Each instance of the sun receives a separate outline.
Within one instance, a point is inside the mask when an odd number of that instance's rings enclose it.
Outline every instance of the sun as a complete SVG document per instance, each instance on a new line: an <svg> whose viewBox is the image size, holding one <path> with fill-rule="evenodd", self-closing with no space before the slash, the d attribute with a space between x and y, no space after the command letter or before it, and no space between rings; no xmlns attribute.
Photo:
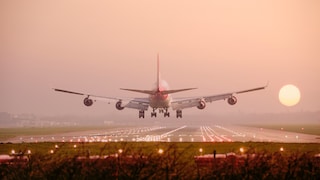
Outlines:
<svg viewBox="0 0 320 180"><path fill-rule="evenodd" d="M300 102L300 93L299 89L295 86L291 84L289 84L282 87L279 92L279 100L283 105L288 106L293 106Z"/></svg>

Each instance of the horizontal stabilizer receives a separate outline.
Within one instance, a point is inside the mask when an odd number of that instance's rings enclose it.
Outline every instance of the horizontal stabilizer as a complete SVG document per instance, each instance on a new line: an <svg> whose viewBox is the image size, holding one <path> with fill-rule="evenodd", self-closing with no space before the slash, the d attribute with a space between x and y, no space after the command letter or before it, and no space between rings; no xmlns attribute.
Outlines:
<svg viewBox="0 0 320 180"><path fill-rule="evenodd" d="M179 92L193 90L198 88L186 88L188 89L184 89L172 90L167 90L161 91L163 95L164 94L170 94Z"/></svg>
<svg viewBox="0 0 320 180"><path fill-rule="evenodd" d="M127 89L119 88L122 90L135 92L147 94L151 95L155 94L155 91L147 90L143 90L131 89Z"/></svg>
<svg viewBox="0 0 320 180"><path fill-rule="evenodd" d="M121 88L121 90L123 90L135 92L142 93L146 94L153 95L157 93L157 91L145 90L129 89L125 89ZM163 94L170 94L179 92L191 90L195 89L197 88L186 88L186 89L170 90L159 91Z"/></svg>

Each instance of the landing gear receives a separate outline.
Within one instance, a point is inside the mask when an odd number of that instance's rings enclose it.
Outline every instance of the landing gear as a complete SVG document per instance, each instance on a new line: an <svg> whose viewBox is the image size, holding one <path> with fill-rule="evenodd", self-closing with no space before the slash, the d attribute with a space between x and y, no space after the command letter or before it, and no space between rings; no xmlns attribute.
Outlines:
<svg viewBox="0 0 320 180"><path fill-rule="evenodd" d="M182 118L182 110L177 110L176 113L176 117L178 118Z"/></svg>
<svg viewBox="0 0 320 180"><path fill-rule="evenodd" d="M155 112L156 108L153 108L153 112L151 112L151 117L157 117L157 113Z"/></svg>
<svg viewBox="0 0 320 180"><path fill-rule="evenodd" d="M155 112L151 112L151 117L157 117L157 113Z"/></svg>
<svg viewBox="0 0 320 180"><path fill-rule="evenodd" d="M170 113L168 112L168 108L165 108L164 117L170 117ZM163 111L163 110L162 109L162 111Z"/></svg>
<svg viewBox="0 0 320 180"><path fill-rule="evenodd" d="M159 112L160 114L163 113L164 115L164 117L170 117L170 113L168 112L168 108L159 108ZM156 113L157 108L153 108L153 111L151 113L151 117L157 117L157 111Z"/></svg>
<svg viewBox="0 0 320 180"><path fill-rule="evenodd" d="M143 110L140 110L139 113L139 118L144 118L145 116L145 114Z"/></svg>

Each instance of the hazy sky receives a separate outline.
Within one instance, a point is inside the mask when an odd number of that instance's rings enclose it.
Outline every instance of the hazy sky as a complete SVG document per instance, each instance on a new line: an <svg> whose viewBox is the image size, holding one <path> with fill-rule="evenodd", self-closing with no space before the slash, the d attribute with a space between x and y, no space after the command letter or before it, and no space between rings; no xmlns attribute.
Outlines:
<svg viewBox="0 0 320 180"><path fill-rule="evenodd" d="M54 92L53 87L101 95L120 97L144 97L143 94L119 91L119 87L126 88L151 89L156 79L156 55L160 54L162 76L172 88L198 87L198 90L181 93L175 96L188 96L211 95L265 85L269 80L269 86L266 90L239 95L237 106L229 106L226 102L220 101L209 104L203 113L243 112L248 113L316 111L320 109L320 0L301 1L293 0L283 1L216 1L212 0L204 1L148 1L109 1L63 0L45 1L41 0L15 1L0 1L0 111L15 113L32 113L46 115L81 114L99 114L114 113L117 117L124 113L138 116L136 110L118 111L113 106L99 101L93 107L87 108L83 105L81 97ZM285 107L279 103L278 94L280 87L288 83L297 85L301 92L301 102L294 107ZM201 113L198 109L184 111L185 117L189 113Z"/></svg>

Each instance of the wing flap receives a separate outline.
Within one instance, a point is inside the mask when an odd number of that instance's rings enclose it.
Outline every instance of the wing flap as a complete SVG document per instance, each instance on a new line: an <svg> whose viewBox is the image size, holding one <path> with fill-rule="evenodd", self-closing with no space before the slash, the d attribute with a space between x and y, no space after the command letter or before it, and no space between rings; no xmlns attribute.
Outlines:
<svg viewBox="0 0 320 180"><path fill-rule="evenodd" d="M135 98L131 100L123 107L129 108L141 110L145 111L148 110L149 104L149 99L147 98Z"/></svg>
<svg viewBox="0 0 320 180"><path fill-rule="evenodd" d="M233 93L227 93L223 94L210 96L206 96L202 98L207 102L211 102L210 103L214 101L223 100L224 100L232 96Z"/></svg>
<svg viewBox="0 0 320 180"><path fill-rule="evenodd" d="M141 110L145 111L148 110L149 105L144 103L139 102L132 100L134 101L131 101L123 107L128 108L129 108Z"/></svg>
<svg viewBox="0 0 320 180"><path fill-rule="evenodd" d="M195 107L199 105L199 103L200 99L198 98L196 99L188 99L175 101L171 102L171 106L173 110L181 110L183 109Z"/></svg>

